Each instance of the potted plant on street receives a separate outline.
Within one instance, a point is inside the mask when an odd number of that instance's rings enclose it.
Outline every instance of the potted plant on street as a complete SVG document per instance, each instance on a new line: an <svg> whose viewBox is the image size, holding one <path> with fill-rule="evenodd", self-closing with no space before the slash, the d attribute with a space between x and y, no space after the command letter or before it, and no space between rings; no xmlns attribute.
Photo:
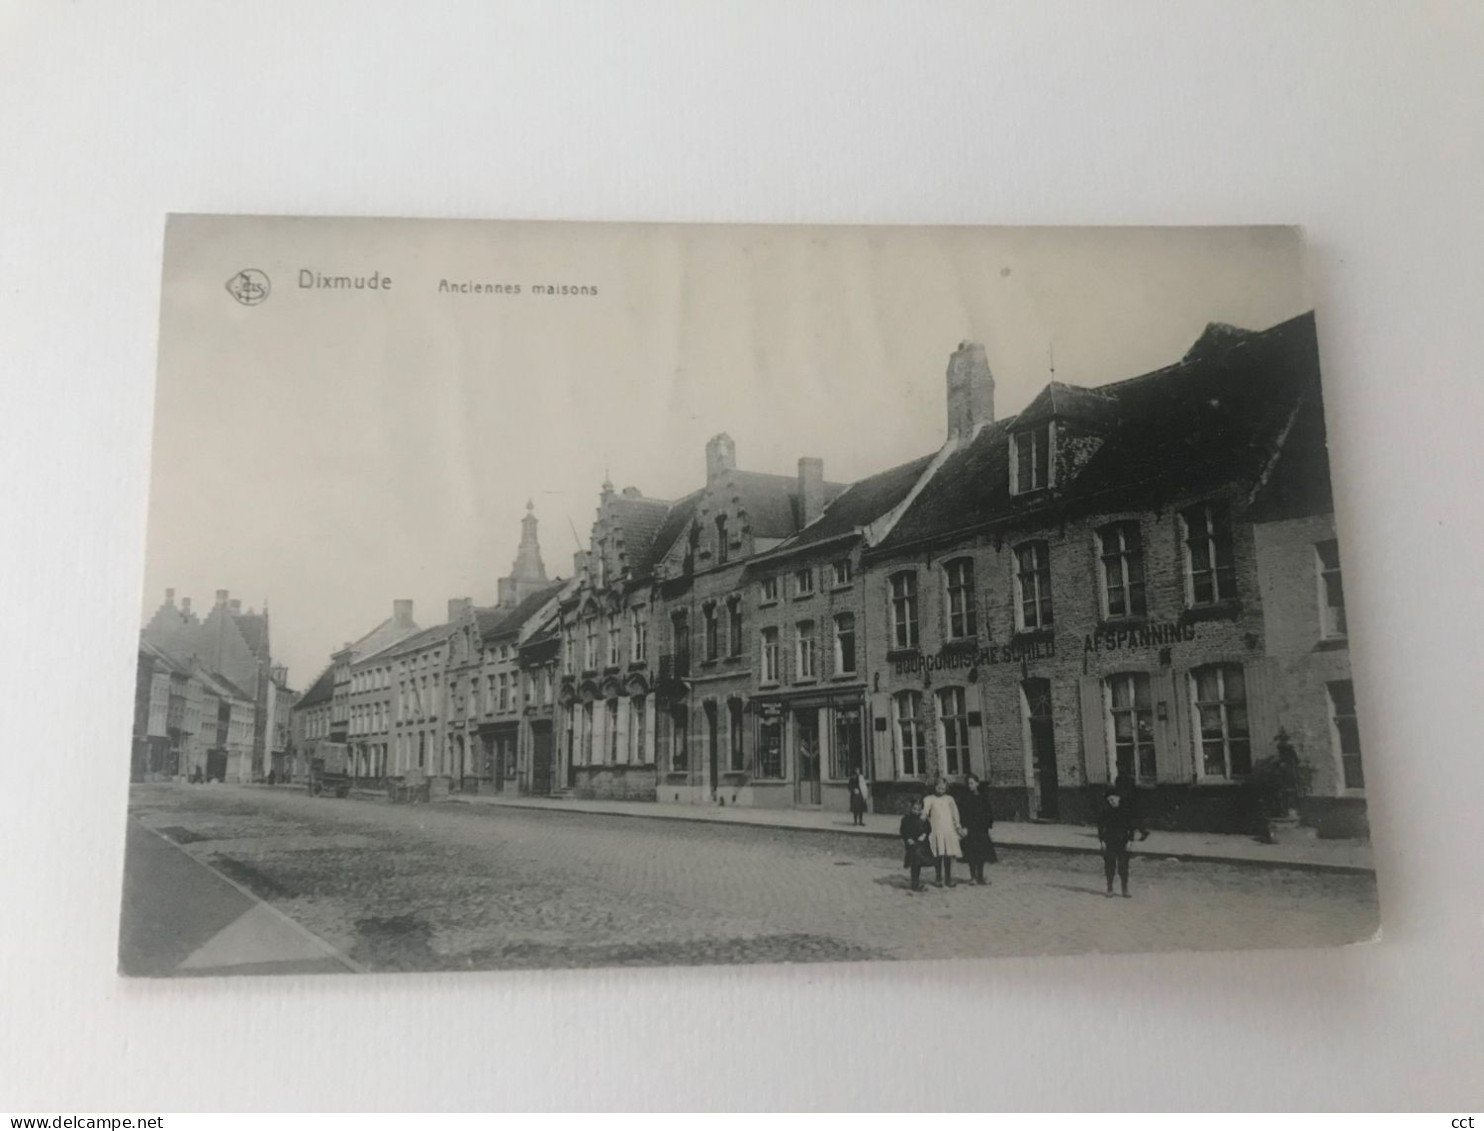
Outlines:
<svg viewBox="0 0 1484 1131"><path fill-rule="evenodd" d="M1298 805L1309 794L1314 770L1310 764L1300 759L1286 731L1280 729L1276 737L1277 753L1261 759L1254 765L1246 783L1251 799L1258 827L1257 834L1264 843L1276 843L1299 826Z"/></svg>

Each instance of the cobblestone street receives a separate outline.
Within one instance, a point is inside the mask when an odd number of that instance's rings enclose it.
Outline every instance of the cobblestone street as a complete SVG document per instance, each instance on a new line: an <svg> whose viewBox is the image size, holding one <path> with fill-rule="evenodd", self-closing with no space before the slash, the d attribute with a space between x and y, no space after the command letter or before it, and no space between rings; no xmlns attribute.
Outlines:
<svg viewBox="0 0 1484 1131"><path fill-rule="evenodd" d="M821 961L1335 945L1370 938L1379 923L1373 878L1252 866L1137 859L1131 900L1104 898L1100 859L1094 856L1005 849L988 885L910 893L896 842L834 834L450 804L404 806L363 799L312 799L298 788L135 786L131 801L132 817L283 913L359 966L374 971L727 962ZM141 865L131 849L130 873Z"/></svg>

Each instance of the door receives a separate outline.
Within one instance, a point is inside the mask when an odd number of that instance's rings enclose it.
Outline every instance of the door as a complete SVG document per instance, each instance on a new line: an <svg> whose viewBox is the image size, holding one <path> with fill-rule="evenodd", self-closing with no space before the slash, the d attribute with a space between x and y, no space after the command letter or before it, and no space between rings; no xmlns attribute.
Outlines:
<svg viewBox="0 0 1484 1131"><path fill-rule="evenodd" d="M1035 678L1023 681L1022 686L1026 724L1026 734L1031 762L1036 816L1041 819L1054 820L1058 817L1058 782L1050 680Z"/></svg>
<svg viewBox="0 0 1484 1131"><path fill-rule="evenodd" d="M532 765L531 794L542 796L549 795L552 790L552 761L553 745L550 724L532 723Z"/></svg>
<svg viewBox="0 0 1484 1131"><path fill-rule="evenodd" d="M719 722L717 704L708 701L705 705L709 785L710 791L713 798L717 795L719 783Z"/></svg>
<svg viewBox="0 0 1484 1131"><path fill-rule="evenodd" d="M816 806L821 804L821 779L819 729L819 713L817 709L807 709L794 712L794 724L796 759L796 800L799 805Z"/></svg>

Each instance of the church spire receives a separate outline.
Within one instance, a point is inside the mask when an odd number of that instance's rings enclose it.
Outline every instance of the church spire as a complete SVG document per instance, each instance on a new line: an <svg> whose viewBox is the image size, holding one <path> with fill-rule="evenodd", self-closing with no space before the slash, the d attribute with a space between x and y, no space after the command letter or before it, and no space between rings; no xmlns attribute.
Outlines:
<svg viewBox="0 0 1484 1131"><path fill-rule="evenodd" d="M521 537L510 575L499 580L499 604L504 605L516 604L531 592L545 585L548 580L540 549L537 531L538 521L534 513L534 503L528 500L525 514L521 521Z"/></svg>

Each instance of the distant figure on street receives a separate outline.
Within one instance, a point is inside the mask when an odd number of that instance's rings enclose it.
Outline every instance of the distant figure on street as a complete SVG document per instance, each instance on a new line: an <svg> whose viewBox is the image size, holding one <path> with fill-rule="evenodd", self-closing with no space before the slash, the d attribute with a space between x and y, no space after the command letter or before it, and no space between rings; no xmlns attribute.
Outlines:
<svg viewBox="0 0 1484 1131"><path fill-rule="evenodd" d="M976 775L967 775L967 792L959 809L964 829L963 852L973 882L983 885L989 882L985 875L985 864L997 862L997 855L990 833L994 821L987 783L982 782Z"/></svg>
<svg viewBox="0 0 1484 1131"><path fill-rule="evenodd" d="M1130 845L1137 831L1143 840L1148 838L1148 830L1141 827L1136 804L1119 793L1116 786L1106 791L1099 813L1097 830L1104 861L1107 897L1112 898L1115 873L1119 879L1123 897L1130 898L1129 881Z"/></svg>
<svg viewBox="0 0 1484 1131"><path fill-rule="evenodd" d="M952 875L952 862L962 854L961 837L964 831L957 804L947 792L947 783L940 777L934 784L933 793L924 800L923 813L930 829L929 844L934 857L935 877L936 886L954 886Z"/></svg>
<svg viewBox="0 0 1484 1131"><path fill-rule="evenodd" d="M928 843L929 831L928 826L922 815L923 806L920 799L913 799L909 811L902 819L898 832L904 843L904 866L910 869L912 891L922 891L921 873L923 865L934 858Z"/></svg>
<svg viewBox="0 0 1484 1131"><path fill-rule="evenodd" d="M856 769L851 774L848 780L850 811L853 819L853 825L864 826L864 816L869 808L869 786L861 769Z"/></svg>

